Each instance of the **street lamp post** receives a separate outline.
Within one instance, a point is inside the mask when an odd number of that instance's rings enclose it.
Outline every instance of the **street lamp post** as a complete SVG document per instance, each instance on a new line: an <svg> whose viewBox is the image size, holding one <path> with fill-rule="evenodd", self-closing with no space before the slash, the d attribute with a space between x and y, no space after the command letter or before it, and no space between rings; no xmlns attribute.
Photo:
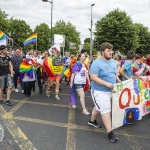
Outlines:
<svg viewBox="0 0 150 150"><path fill-rule="evenodd" d="M50 1L46 0L41 0L44 2L50 2L51 4L51 25L50 38L50 44L52 45L53 44L52 35L52 17L53 5L53 0Z"/></svg>
<svg viewBox="0 0 150 150"><path fill-rule="evenodd" d="M90 35L90 57L92 60L92 28L93 24L92 17L92 6L96 5L94 4L92 4L91 7L91 22Z"/></svg>

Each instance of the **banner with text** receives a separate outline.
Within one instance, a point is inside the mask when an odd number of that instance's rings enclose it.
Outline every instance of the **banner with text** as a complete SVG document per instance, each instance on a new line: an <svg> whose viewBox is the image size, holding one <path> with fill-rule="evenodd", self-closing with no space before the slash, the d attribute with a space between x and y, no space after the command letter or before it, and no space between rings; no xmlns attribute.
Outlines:
<svg viewBox="0 0 150 150"><path fill-rule="evenodd" d="M142 77L130 79L121 83L115 84L113 89L112 100L112 128L115 129L122 126L126 124L130 124L135 120L139 120L143 118L141 117L149 113L150 113L150 76L144 76Z"/></svg>

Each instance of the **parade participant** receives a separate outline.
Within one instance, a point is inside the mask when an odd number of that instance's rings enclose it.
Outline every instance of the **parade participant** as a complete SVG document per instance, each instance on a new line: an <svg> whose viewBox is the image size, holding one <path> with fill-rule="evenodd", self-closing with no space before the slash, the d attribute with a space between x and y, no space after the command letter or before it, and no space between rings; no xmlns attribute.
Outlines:
<svg viewBox="0 0 150 150"><path fill-rule="evenodd" d="M138 76L143 76L144 74L145 69L146 65L147 64L142 63L141 60L141 56L137 55L136 54L135 59L132 65L133 75Z"/></svg>
<svg viewBox="0 0 150 150"><path fill-rule="evenodd" d="M41 63L43 67L42 72L42 76L41 77L43 81L42 82L42 86L45 84L46 87L47 85L48 74L47 74L45 69L43 65L43 62L44 58L51 56L50 55L48 50L44 51L45 52L41 55L44 56L40 59L42 60Z"/></svg>
<svg viewBox="0 0 150 150"><path fill-rule="evenodd" d="M149 66L150 66L150 55L148 55L148 57L146 59L146 65ZM146 76L150 76L150 71L148 69L146 72Z"/></svg>
<svg viewBox="0 0 150 150"><path fill-rule="evenodd" d="M107 42L102 44L100 49L101 53L101 57L93 62L90 69L90 76L92 81L91 86L91 93L93 101L95 106L92 112L92 116L88 123L88 125L93 126L96 128L100 128L101 127L97 122L96 120L99 114L100 113L107 132L108 136L109 137L111 142L114 142L118 140L118 139L114 134L112 131L111 124L111 119L110 115L111 109L111 103L113 84L117 83L116 82L116 77L117 69L115 60L112 59L112 50L113 46L109 43L108 44Z"/></svg>
<svg viewBox="0 0 150 150"><path fill-rule="evenodd" d="M61 75L60 83L60 85L62 81L64 77L65 77L65 81L67 81L67 80L64 74L64 73L69 66L70 62L70 55L67 51L65 54L66 55L63 59L63 63L64 67Z"/></svg>
<svg viewBox="0 0 150 150"><path fill-rule="evenodd" d="M13 74L13 70L10 57L8 56L7 55L7 46L3 45L1 45L0 48L1 52L0 57L0 104L3 105L4 105L3 98L3 89L5 85L5 81L6 79L6 83L8 87L7 90L7 100L6 104L10 106L14 105L13 104L10 100L10 97L12 89L13 84L12 82Z"/></svg>
<svg viewBox="0 0 150 150"><path fill-rule="evenodd" d="M75 63L76 63L78 55L76 56L71 55L70 59L70 63L69 66L64 73L65 77L66 75L67 81L67 85L70 85L70 80L72 73L72 68Z"/></svg>
<svg viewBox="0 0 150 150"><path fill-rule="evenodd" d="M25 58L20 65L20 66L19 70L22 78L22 80L24 83L24 93L25 97L26 97L30 98L31 96L31 91L33 87L34 82L35 84L36 76L36 71L35 66L36 62L31 58Z"/></svg>
<svg viewBox="0 0 150 150"><path fill-rule="evenodd" d="M71 82L70 81L71 92L70 94L75 96L74 98L71 96L70 95L71 100L70 98L70 103L74 109L76 107L77 97L75 95L75 90L76 90L80 98L81 105L83 110L82 113L86 115L89 115L90 114L87 110L85 106L85 97L84 88L86 84L86 78L88 82L88 85L90 85L90 81L89 79L87 66L85 66L84 62L86 58L85 56L86 55L82 53L78 55L77 62L73 65L72 69Z"/></svg>
<svg viewBox="0 0 150 150"><path fill-rule="evenodd" d="M18 78L19 77L21 87L22 91L23 94L24 92L24 87L21 76L20 75L19 71L19 67L23 59L23 57L21 55L21 50L20 49L16 49L13 56L12 55L11 61L13 65L14 76L14 80L15 92L19 92L17 88L17 84Z"/></svg>
<svg viewBox="0 0 150 150"><path fill-rule="evenodd" d="M34 55L36 63L36 70L37 68L36 72L38 84L39 90L39 94L42 94L42 91L43 87L41 81L42 76L41 78L42 70L42 66L43 68L42 63L42 57L38 51L34 51Z"/></svg>
<svg viewBox="0 0 150 150"><path fill-rule="evenodd" d="M43 62L44 67L46 71L49 76L49 81L50 81L47 86L46 94L49 98L50 94L50 90L54 83L54 81L56 82L55 97L58 101L60 99L58 95L59 91L59 88L60 76L62 72L63 67L62 62L60 55L58 57L58 53L59 49L55 47L53 47L51 51L52 55L51 57L46 57ZM54 63L59 63L57 64Z"/></svg>
<svg viewBox="0 0 150 150"><path fill-rule="evenodd" d="M133 75L132 64L135 58L135 52L131 50L127 52L127 59L122 66L119 71L119 73L122 77L122 81L124 81L129 79L133 77Z"/></svg>

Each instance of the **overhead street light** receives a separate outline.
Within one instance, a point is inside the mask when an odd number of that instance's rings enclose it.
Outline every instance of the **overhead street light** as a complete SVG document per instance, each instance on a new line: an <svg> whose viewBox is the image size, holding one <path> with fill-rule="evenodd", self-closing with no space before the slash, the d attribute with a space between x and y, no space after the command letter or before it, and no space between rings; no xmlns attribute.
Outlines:
<svg viewBox="0 0 150 150"><path fill-rule="evenodd" d="M90 58L92 58L92 28L93 24L92 17L92 6L96 5L95 4L91 4L91 24L90 33L91 31L90 36Z"/></svg>
<svg viewBox="0 0 150 150"><path fill-rule="evenodd" d="M53 45L52 34L52 17L53 5L53 0L50 1L46 0L41 0L44 2L50 2L51 4L51 25L50 38L50 44Z"/></svg>

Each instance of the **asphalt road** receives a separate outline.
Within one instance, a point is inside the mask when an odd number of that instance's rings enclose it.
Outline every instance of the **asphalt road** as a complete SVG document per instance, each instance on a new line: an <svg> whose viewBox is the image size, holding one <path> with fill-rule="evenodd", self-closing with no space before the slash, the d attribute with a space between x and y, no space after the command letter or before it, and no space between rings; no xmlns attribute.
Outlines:
<svg viewBox="0 0 150 150"><path fill-rule="evenodd" d="M108 138L103 124L99 116L98 121L101 124L102 128L96 129L87 125L88 120L90 119L90 115L88 116L82 114L82 109L79 101L76 109L71 108L69 105L69 86L64 83L61 86L61 90L59 95L61 99L59 101L54 98L54 87L52 90L51 96L48 98L45 93L41 94L38 93L38 89L37 87L36 92L32 92L32 97L29 99L25 99L21 91L18 93L12 92L11 99L14 104L12 107L5 105L0 107L0 124L4 131L4 134L0 131L2 142L0 145L4 142L8 142L14 150L78 150L150 150L150 114L144 116L142 120L134 122L132 125L127 125L115 130L114 132L118 137L119 139L117 143L111 143ZM87 109L91 112L93 107L93 103L89 91L87 91L85 100ZM4 95L4 101L6 98Z"/></svg>

